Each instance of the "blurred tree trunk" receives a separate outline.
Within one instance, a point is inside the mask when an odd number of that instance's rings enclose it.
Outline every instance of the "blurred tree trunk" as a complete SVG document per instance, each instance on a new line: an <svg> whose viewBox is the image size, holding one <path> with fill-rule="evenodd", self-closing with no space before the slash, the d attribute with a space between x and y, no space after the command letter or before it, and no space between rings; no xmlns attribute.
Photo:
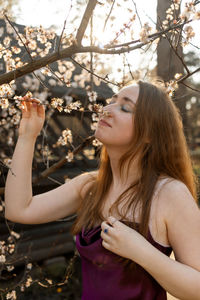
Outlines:
<svg viewBox="0 0 200 300"><path fill-rule="evenodd" d="M163 36L160 40L157 49L157 76L161 78L165 81L173 80L176 73L180 73L184 74L184 69L183 65L181 61L175 53L170 44L168 40L169 38L180 57L183 57L183 50L181 44L181 38L179 41L179 33L175 36L167 32L167 38ZM181 84L175 94L174 101L179 110L182 117L185 134L187 138L187 123L186 98L187 100L186 93L186 87ZM162 23L166 18L166 11L170 6L173 2L170 0L157 0L157 29L162 28ZM175 48L178 40L178 45L177 49ZM176 11L176 15L180 12Z"/></svg>

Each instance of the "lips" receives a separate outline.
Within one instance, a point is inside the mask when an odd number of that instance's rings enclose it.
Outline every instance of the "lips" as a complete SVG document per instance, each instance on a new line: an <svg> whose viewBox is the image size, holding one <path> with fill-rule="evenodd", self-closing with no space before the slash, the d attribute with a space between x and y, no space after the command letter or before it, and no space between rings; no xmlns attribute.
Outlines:
<svg viewBox="0 0 200 300"><path fill-rule="evenodd" d="M110 127L113 127L111 125L104 120L101 119L99 122L99 125Z"/></svg>

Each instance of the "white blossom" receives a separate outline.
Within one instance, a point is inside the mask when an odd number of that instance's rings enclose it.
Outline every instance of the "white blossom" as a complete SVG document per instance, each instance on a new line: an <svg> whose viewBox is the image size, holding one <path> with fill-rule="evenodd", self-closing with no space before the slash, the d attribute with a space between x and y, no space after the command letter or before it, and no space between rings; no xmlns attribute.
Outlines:
<svg viewBox="0 0 200 300"><path fill-rule="evenodd" d="M32 263L28 263L26 267L29 271L30 270L32 269Z"/></svg>
<svg viewBox="0 0 200 300"><path fill-rule="evenodd" d="M96 102L97 97L97 93L94 91L90 91L92 92L88 91L87 94L90 102Z"/></svg>
<svg viewBox="0 0 200 300"><path fill-rule="evenodd" d="M6 267L8 272L10 272L15 268L12 264L11 266L8 266Z"/></svg>
<svg viewBox="0 0 200 300"><path fill-rule="evenodd" d="M70 162L73 160L74 156L73 152L69 151L68 152L68 153L66 157L67 161Z"/></svg>
<svg viewBox="0 0 200 300"><path fill-rule="evenodd" d="M11 231L11 235L15 237L17 239L21 238L20 237L20 234L16 233L15 231Z"/></svg>
<svg viewBox="0 0 200 300"><path fill-rule="evenodd" d="M5 255L0 255L0 263L5 263L6 262L6 258Z"/></svg>
<svg viewBox="0 0 200 300"><path fill-rule="evenodd" d="M16 291L14 289L11 293L10 291L6 296L6 299L9 300L16 300L17 299L16 295Z"/></svg>
<svg viewBox="0 0 200 300"><path fill-rule="evenodd" d="M102 144L99 140L95 139L92 141L92 145L96 147L101 146L102 146Z"/></svg>

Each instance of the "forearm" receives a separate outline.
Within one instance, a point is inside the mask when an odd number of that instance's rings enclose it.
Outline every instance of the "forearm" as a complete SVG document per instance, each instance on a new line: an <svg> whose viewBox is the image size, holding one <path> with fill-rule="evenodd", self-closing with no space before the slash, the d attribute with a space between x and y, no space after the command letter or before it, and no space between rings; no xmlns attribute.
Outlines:
<svg viewBox="0 0 200 300"><path fill-rule="evenodd" d="M29 203L32 198L32 164L35 142L35 138L24 138L19 136L15 149L12 160L11 166L12 174L10 170L9 170L6 182L5 189L5 215L7 219L12 218L18 215L22 212L24 208L28 206Z"/></svg>
<svg viewBox="0 0 200 300"><path fill-rule="evenodd" d="M162 287L168 292L179 299L184 300L200 300L200 272L188 266L178 262L170 258L148 243L148 244L143 251L143 255L137 258L137 263L141 265L147 272L151 274Z"/></svg>

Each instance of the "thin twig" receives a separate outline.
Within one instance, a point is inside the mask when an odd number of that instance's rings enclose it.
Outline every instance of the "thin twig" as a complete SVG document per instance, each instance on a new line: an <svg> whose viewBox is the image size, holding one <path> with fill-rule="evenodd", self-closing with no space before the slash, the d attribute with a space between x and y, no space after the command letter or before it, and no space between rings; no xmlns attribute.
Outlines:
<svg viewBox="0 0 200 300"><path fill-rule="evenodd" d="M127 58L126 54L125 53L125 58L129 69L129 73L130 73L132 79L134 80L134 78L133 73L132 73L130 64Z"/></svg>
<svg viewBox="0 0 200 300"><path fill-rule="evenodd" d="M43 87L49 90L51 90L39 77L39 76L34 73L36 72L33 72L33 74Z"/></svg>
<svg viewBox="0 0 200 300"><path fill-rule="evenodd" d="M148 68L146 68L146 71L143 78L144 80L148 74L149 70L149 66L150 62L154 61L153 60L153 57L156 52L157 52L157 49L158 45L153 52L152 50L152 54L150 59L149 60Z"/></svg>
<svg viewBox="0 0 200 300"><path fill-rule="evenodd" d="M93 75L94 77L93 73L94 75L93 64L93 52L91 52L90 55L90 80L91 90L92 92L94 88L94 84ZM92 47L93 43L93 14L91 15L90 24L90 44Z"/></svg>
<svg viewBox="0 0 200 300"><path fill-rule="evenodd" d="M18 278L15 277L13 281L14 281L14 284L11 284L9 283L8 287L4 289L0 288L0 292L7 293L10 291L14 290L18 287L25 282L26 278L26 277L30 272L30 271L27 267L28 262L28 258L27 256L23 257L25 258L25 267L24 269L22 278L20 278L18 282L16 279Z"/></svg>
<svg viewBox="0 0 200 300"><path fill-rule="evenodd" d="M65 82L63 79L59 78L59 77L52 69L49 65L47 66L46 66L49 71L64 85L65 86L71 82L69 81L70 82Z"/></svg>
<svg viewBox="0 0 200 300"><path fill-rule="evenodd" d="M13 29L23 45L31 60L32 62L33 60L33 59L31 55L29 50L19 34L15 27L9 19L5 13L4 16L10 25Z"/></svg>
<svg viewBox="0 0 200 300"><path fill-rule="evenodd" d="M64 165L67 161L66 155L56 163L54 164L50 167L45 170L40 174L37 177L33 178L32 183L35 184L39 183L42 179L46 178L51 174ZM86 147L92 143L92 142L95 138L95 136L89 136L78 146L72 151L73 155L75 155L80 152ZM5 189L6 188L0 188L0 195L4 193Z"/></svg>
<svg viewBox="0 0 200 300"><path fill-rule="evenodd" d="M200 68L197 68L196 70L186 75L178 80L177 79L177 83L181 83L186 80L186 79L190 77L194 74L200 71Z"/></svg>
<svg viewBox="0 0 200 300"><path fill-rule="evenodd" d="M184 82L180 82L181 84L194 91L200 93L200 90L193 88L185 83Z"/></svg>
<svg viewBox="0 0 200 300"><path fill-rule="evenodd" d="M10 25L11 26L18 37L23 45L28 55L31 60L32 62L33 60L33 59L29 50L21 37L13 24L9 19L7 15L5 13L4 16ZM41 84L43 87L48 88L42 81L35 73L34 71L33 74L36 78Z"/></svg>
<svg viewBox="0 0 200 300"><path fill-rule="evenodd" d="M16 176L10 167L5 164L1 159L0 161L0 165L4 167L5 168L9 169L12 175L14 175L16 178Z"/></svg>
<svg viewBox="0 0 200 300"><path fill-rule="evenodd" d="M110 9L109 13L106 19L104 24L103 31L104 32L108 21L113 9L115 2L115 0L113 0L112 5Z"/></svg>
<svg viewBox="0 0 200 300"><path fill-rule="evenodd" d="M60 50L62 39L66 25L68 17L69 17L70 12L72 8L72 0L71 1L70 7L66 18L67 19L65 19L62 31L60 37L58 44L58 53Z"/></svg>
<svg viewBox="0 0 200 300"><path fill-rule="evenodd" d="M174 53L178 58L181 62L187 72L187 74L190 74L190 72L182 57L179 55L178 51L176 51L176 50L172 44L171 40L170 39L167 34L168 33L164 33L164 34L170 45L170 46ZM163 27L162 26L161 19L160 21L160 26L162 30Z"/></svg>
<svg viewBox="0 0 200 300"><path fill-rule="evenodd" d="M106 77L102 77L96 74L91 72L92 71L86 68L86 67L79 63L74 59L71 57L70 58L71 60L83 69L90 73L96 77L101 80L103 80L103 81L116 86L119 87L119 84L117 83L112 82L106 79L107 76L106 74Z"/></svg>
<svg viewBox="0 0 200 300"><path fill-rule="evenodd" d="M137 16L140 23L141 29L142 27L142 23L137 9L137 6L134 0L132 0L133 3L135 7L135 11Z"/></svg>
<svg viewBox="0 0 200 300"><path fill-rule="evenodd" d="M54 164L49 168L44 171L37 177L33 179L33 184L37 184L41 179L45 178L54 172L62 166L67 162L67 160L66 156L60 160L56 163ZM94 136L90 136L84 140L81 144L74 149L74 151L72 151L73 155L75 155L80 152L87 146L91 144L91 143L95 138Z"/></svg>
<svg viewBox="0 0 200 300"><path fill-rule="evenodd" d="M176 45L176 51L178 51L178 47L179 47L182 36L183 27L182 29L181 27L179 31L177 30L174 31L177 32L178 36L177 42Z"/></svg>
<svg viewBox="0 0 200 300"><path fill-rule="evenodd" d="M48 179L53 182L59 185L62 185L62 183L49 176L47 176Z"/></svg>
<svg viewBox="0 0 200 300"><path fill-rule="evenodd" d="M171 26L164 30L148 35L148 39L151 40L151 39L154 40L164 34L168 32L176 29L179 28L183 27L184 25L189 23L193 21L194 20L189 20L177 25ZM115 48L113 49L124 47L131 46L129 45L135 44L140 42L140 39L139 39L125 43L114 45L105 45L104 48L109 49Z"/></svg>

